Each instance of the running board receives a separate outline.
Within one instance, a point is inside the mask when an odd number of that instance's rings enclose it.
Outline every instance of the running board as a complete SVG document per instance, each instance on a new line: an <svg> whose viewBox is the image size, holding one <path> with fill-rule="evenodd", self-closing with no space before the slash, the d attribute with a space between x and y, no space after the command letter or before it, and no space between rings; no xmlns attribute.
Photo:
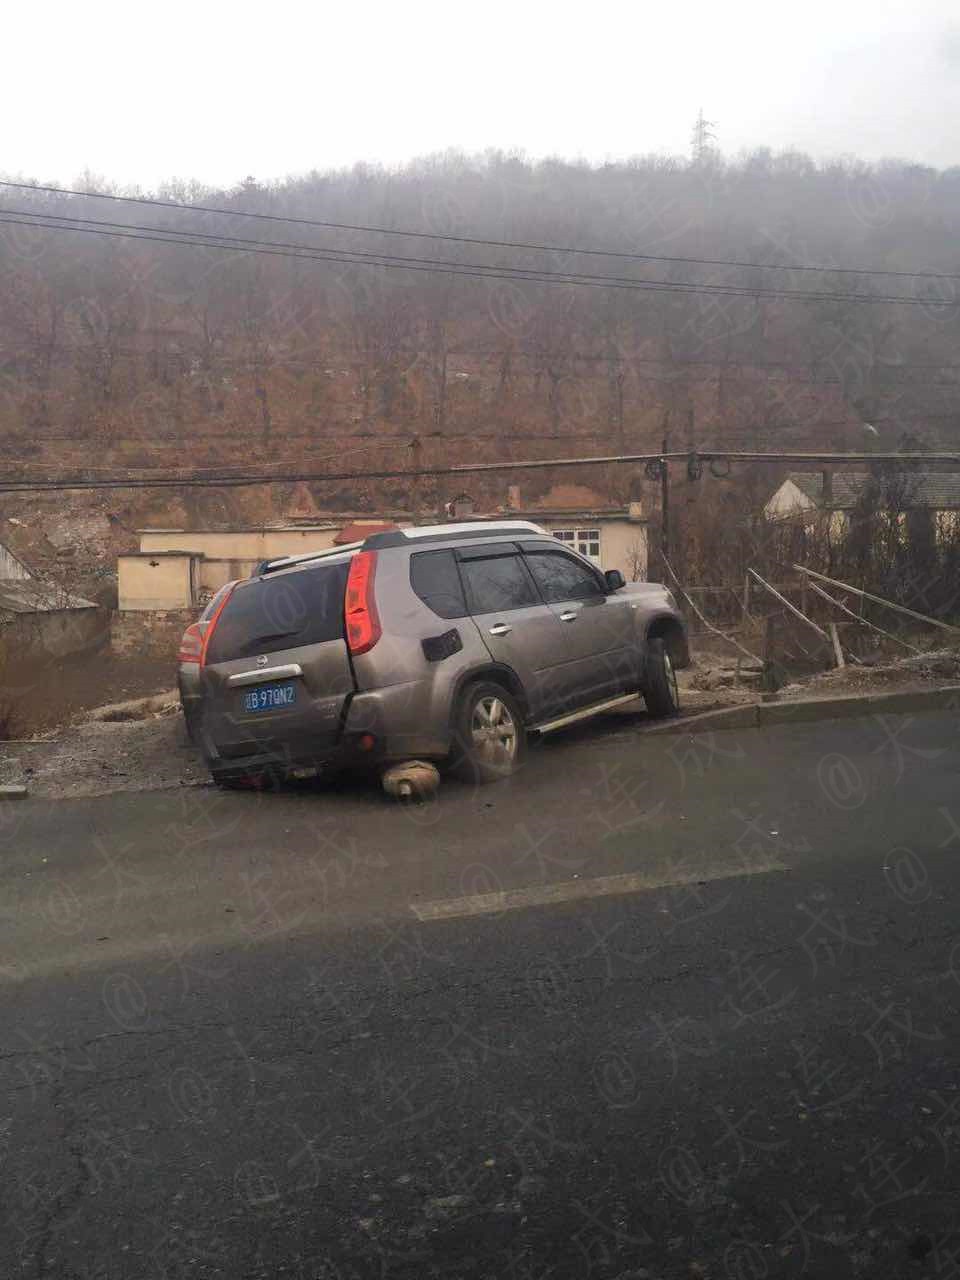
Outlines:
<svg viewBox="0 0 960 1280"><path fill-rule="evenodd" d="M636 700L641 696L640 690L615 697L539 725L532 726L533 731L541 733L548 733L588 718L599 713Z"/></svg>

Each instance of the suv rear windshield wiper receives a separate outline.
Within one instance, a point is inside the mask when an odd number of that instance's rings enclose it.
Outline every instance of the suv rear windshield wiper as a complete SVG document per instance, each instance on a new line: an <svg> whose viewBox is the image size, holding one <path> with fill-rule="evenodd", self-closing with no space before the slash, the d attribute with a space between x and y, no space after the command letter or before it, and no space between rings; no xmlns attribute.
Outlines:
<svg viewBox="0 0 960 1280"><path fill-rule="evenodd" d="M259 651L263 651L264 647L278 640L282 640L286 637L299 636L302 632L302 628L296 628L291 630L268 633L246 639L241 644L237 645L232 657L237 658L247 657Z"/></svg>
<svg viewBox="0 0 960 1280"><path fill-rule="evenodd" d="M255 648L262 643L284 638L290 636L300 634L302 628L298 627L292 629L259 635L251 638L248 642L248 647Z"/></svg>

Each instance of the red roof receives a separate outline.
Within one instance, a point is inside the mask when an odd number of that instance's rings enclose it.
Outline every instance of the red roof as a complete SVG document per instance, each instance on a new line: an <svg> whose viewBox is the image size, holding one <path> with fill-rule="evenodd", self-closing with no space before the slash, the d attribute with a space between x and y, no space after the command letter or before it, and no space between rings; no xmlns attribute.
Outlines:
<svg viewBox="0 0 960 1280"><path fill-rule="evenodd" d="M373 534L395 530L399 527L392 522L372 523L351 523L345 526L334 538L334 545L344 545L362 541L367 537Z"/></svg>

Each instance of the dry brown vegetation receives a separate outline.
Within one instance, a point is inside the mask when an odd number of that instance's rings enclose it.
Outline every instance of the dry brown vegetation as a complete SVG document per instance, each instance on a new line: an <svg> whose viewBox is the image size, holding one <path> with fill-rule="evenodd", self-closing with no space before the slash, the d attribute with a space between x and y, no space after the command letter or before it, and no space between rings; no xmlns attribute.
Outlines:
<svg viewBox="0 0 960 1280"><path fill-rule="evenodd" d="M949 439L959 420L953 360L960 310L829 302L808 303L538 284L254 255L6 225L0 228L0 424L9 456L30 463L97 464L163 465L172 461L211 465L270 457L305 458L337 469L409 465L413 436L422 462L510 456L549 456L558 449L645 448L659 442L668 409L676 445L849 445L866 417L892 440L910 423L929 440ZM167 198L302 218L562 246L585 245L642 253L762 262L955 271L960 202L960 169L941 173L911 165L816 164L803 156L759 153L735 163L644 160L595 168L561 161L533 164L507 155L447 156L391 172L360 168L263 186L251 179L232 192L175 186L158 193ZM372 235L5 190L2 206L42 213L468 263L624 275L663 281L952 297L952 282L639 262ZM356 503L359 494L327 486L317 495L327 507ZM377 500L404 498L402 486L384 484Z"/></svg>
<svg viewBox="0 0 960 1280"><path fill-rule="evenodd" d="M960 424L956 351L960 320L953 280L633 261L250 220L6 189L1 207L52 215L471 264L623 275L658 282L928 297L925 307L624 290L491 279L339 262L321 262L0 225L0 431L10 472L28 475L61 469L282 464L340 471L657 448L666 429L673 447L896 448L908 434L924 448L955 444ZM154 194L176 201L331 222L559 246L579 245L676 258L958 273L960 168L941 172L909 164L816 163L802 155L760 152L734 161L645 159L596 167L504 155L442 156L389 172L367 167L221 191L177 184ZM812 530L772 533L753 517L783 475L769 468L674 483L673 547L689 582L739 581L748 562L779 576L792 558L807 559L908 598L935 582L931 610L945 607L957 566L955 551L871 536L837 547ZM93 509L106 530L85 558L107 565L143 523L199 524L238 517L270 518L293 510L437 506L450 493L444 483L383 480L221 491L122 492L70 499L69 519ZM469 484L479 502L502 502L508 480L519 480L526 498L560 480L578 480L624 500L637 479L613 468L605 473L522 473ZM60 497L0 499L0 516L30 513L34 535L66 514ZM642 496L654 507L658 485L641 479Z"/></svg>

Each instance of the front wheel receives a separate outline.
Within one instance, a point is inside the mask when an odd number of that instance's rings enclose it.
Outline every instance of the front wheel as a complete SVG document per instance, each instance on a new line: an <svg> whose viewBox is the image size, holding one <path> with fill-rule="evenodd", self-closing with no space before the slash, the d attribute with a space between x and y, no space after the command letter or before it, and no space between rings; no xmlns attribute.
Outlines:
<svg viewBox="0 0 960 1280"><path fill-rule="evenodd" d="M501 780L513 774L522 762L526 744L522 714L514 697L501 686L493 682L479 682L468 687L461 696L455 717L454 732L454 748L451 759L451 772L467 781L485 783Z"/></svg>
<svg viewBox="0 0 960 1280"><path fill-rule="evenodd" d="M652 639L648 642L642 688L643 697L649 714L655 718L663 718L675 715L679 712L679 694L676 674L663 639Z"/></svg>

